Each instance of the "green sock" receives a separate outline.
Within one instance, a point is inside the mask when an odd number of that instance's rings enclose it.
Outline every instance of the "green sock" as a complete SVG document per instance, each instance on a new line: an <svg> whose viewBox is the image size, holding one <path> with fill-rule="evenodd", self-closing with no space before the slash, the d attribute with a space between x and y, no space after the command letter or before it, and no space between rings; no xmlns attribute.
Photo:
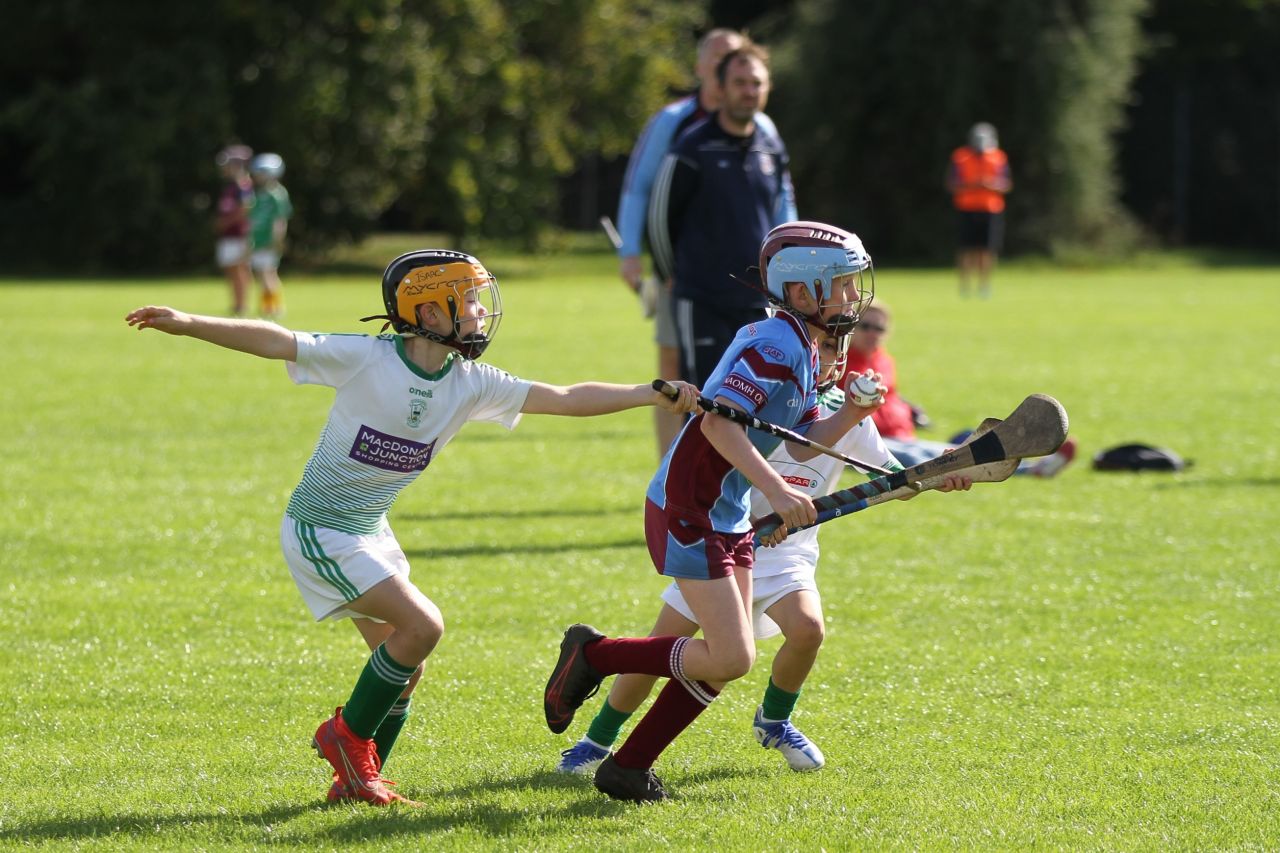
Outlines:
<svg viewBox="0 0 1280 853"><path fill-rule="evenodd" d="M396 701L373 736L381 767L385 766L388 756L392 749L408 716L411 698L403 698Z"/></svg>
<svg viewBox="0 0 1280 853"><path fill-rule="evenodd" d="M342 718L353 733L362 738L371 738L377 730L406 687L416 667L407 667L395 661L387 652L383 644L374 650L361 674L350 698L342 710Z"/></svg>
<svg viewBox="0 0 1280 853"><path fill-rule="evenodd" d="M762 715L765 719L776 721L789 719L798 700L799 692L792 693L779 688L770 677L769 683L764 694Z"/></svg>
<svg viewBox="0 0 1280 853"><path fill-rule="evenodd" d="M603 747L608 748L617 740L622 726L633 713L620 711L613 708L606 699L601 708L590 725L586 736L595 743Z"/></svg>

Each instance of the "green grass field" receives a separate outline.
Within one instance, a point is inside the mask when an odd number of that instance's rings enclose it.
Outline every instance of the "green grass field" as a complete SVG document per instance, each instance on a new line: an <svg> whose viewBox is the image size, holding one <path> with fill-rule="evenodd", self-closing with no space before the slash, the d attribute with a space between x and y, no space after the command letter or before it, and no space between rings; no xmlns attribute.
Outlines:
<svg viewBox="0 0 1280 853"><path fill-rule="evenodd" d="M315 726L345 699L366 655L349 624L312 623L278 554L279 517L326 416L331 391L291 385L282 366L195 342L126 329L125 311L150 301L216 314L228 301L218 279L0 282L3 359L0 597L0 845L171 850L236 848L817 850L901 848L1275 849L1280 846L1280 497L1280 288L1275 267L1202 267L1183 259L1107 271L1007 265L989 302L958 300L949 271L880 268L877 293L897 311L896 353L903 391L930 411L939 440L1040 390L1064 402L1083 456L1054 481L1023 479L883 506L827 525L820 570L829 636L795 719L826 751L827 770L795 775L751 737L750 723L778 640L763 643L756 670L734 686L664 756L658 768L676 799L647 809L607 801L584 780L549 772L598 705L592 699L565 737L545 731L539 697L564 625L584 619L615 635L648 632L661 586L643 547L640 503L655 462L647 410L589 420L528 417L513 434L488 424L469 427L394 506L391 519L422 589L443 608L447 626L387 772L424 810L321 807L329 775L307 746ZM650 330L604 253L537 257L492 254L507 312L488 360L519 375L562 384L587 378L638 383L653 378ZM356 319L380 310L376 273L285 276L291 328L374 332ZM1135 440L1165 445L1196 461L1186 474L1100 474L1087 461L1100 448ZM402 246L385 239L366 252L383 262Z"/></svg>

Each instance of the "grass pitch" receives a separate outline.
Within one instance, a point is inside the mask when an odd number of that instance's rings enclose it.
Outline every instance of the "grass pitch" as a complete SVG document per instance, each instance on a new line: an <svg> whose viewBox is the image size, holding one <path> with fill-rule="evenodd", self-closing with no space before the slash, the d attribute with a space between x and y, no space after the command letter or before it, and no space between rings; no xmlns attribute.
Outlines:
<svg viewBox="0 0 1280 853"><path fill-rule="evenodd" d="M515 432L471 425L395 505L391 519L422 589L443 608L447 627L386 773L426 809L322 808L329 775L307 746L314 727L345 699L366 655L349 624L312 624L277 552L278 519L323 423L332 392L290 384L281 365L123 325L126 310L151 301L214 314L227 306L220 280L0 281L4 366L0 495L0 708L0 845L171 850L233 848L783 850L913 848L1273 849L1280 845L1280 457L1273 434L1280 419L1280 300L1275 269L1167 261L1118 270L1005 266L991 301L959 300L950 272L881 268L877 295L894 307L901 388L934 417L933 439L1010 411L1029 392L1051 393L1066 405L1083 456L1054 481L1015 480L873 509L826 526L820 571L829 635L795 720L826 751L828 769L800 776L754 742L749 728L778 640L763 643L756 670L724 694L659 763L675 801L646 809L615 803L550 769L598 706L592 699L566 737L550 736L541 721L540 693L564 625L584 619L615 635L648 632L662 583L647 564L640 502L655 463L648 411L585 420L527 417ZM522 376L553 382L652 379L651 331L604 253L534 257L481 253L501 278L506 314L488 360ZM285 274L291 328L364 331L357 318L380 310L376 273ZM1135 440L1164 445L1196 461L1187 474L1101 474L1087 460L1103 447ZM380 264L405 246L386 240L367 251Z"/></svg>

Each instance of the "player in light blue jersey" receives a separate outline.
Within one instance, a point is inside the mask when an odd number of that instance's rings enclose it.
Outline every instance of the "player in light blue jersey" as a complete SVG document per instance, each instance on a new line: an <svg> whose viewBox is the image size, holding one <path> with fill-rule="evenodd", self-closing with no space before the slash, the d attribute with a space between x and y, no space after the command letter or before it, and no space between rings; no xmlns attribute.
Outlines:
<svg viewBox="0 0 1280 853"><path fill-rule="evenodd" d="M767 433L747 431L724 418L699 414L687 423L665 457L647 492L645 525L650 555L659 573L674 580L702 630L703 637L608 638L588 625L574 625L567 631L543 699L548 726L557 734L569 726L574 712L607 674L638 673L671 679L619 751L601 763L595 774L596 787L613 798L635 801L663 800L667 794L651 768L662 750L707 707L725 683L748 673L756 656L751 624L753 550L747 493L753 484L785 522L769 545L785 537L785 527L803 526L817 518L811 498L776 472L765 460L780 441ZM741 328L702 392L722 404L808 434L817 443L832 445L872 410L858 406L851 396L831 417L818 418L816 388L817 349L822 339L847 335L874 292L872 262L857 236L829 225L793 221L771 230L761 246L760 266L771 300L781 308L773 317Z"/></svg>
<svg viewBox="0 0 1280 853"><path fill-rule="evenodd" d="M751 731L761 746L779 751L792 771L820 770L826 763L822 750L790 721L800 693L814 665L825 636L823 608L816 581L820 526L795 533L775 547L755 550L752 568L752 624L757 641L781 634L784 640L773 656L767 688L751 722ZM646 699L658 678L632 673L618 676L584 736L562 753L558 773L591 774L610 753L624 723ZM846 463L828 454L800 461L794 444L783 442L768 458L769 464L789 483L815 498L836 490ZM885 445L872 418L866 416L832 446L842 454L893 472L902 467ZM851 338L825 338L820 345L818 404L823 416L835 415L844 404L844 393L835 385L844 374L845 354L840 344ZM675 581L660 593L663 604L650 636L694 636L700 628L696 618ZM759 490L751 490L752 515L764 516L772 510ZM939 491L967 490L972 482L955 476ZM876 406L883 402L885 386L881 384Z"/></svg>
<svg viewBox="0 0 1280 853"><path fill-rule="evenodd" d="M408 580L409 564L387 521L387 511L400 492L416 479L467 421L490 421L513 429L524 413L589 416L656 404L684 414L696 409L696 388L683 384L674 403L646 385L627 386L588 382L562 387L523 380L477 360L491 343L502 314L497 282L477 259L455 251L423 250L400 255L387 268L382 281L384 317L397 334L374 336L293 332L269 322L190 315L168 307L146 306L127 314L128 325L191 337L265 358L283 360L294 383L335 387L335 400L319 441L288 504L281 528L282 549L296 584L316 620L351 618L372 652L348 700L316 732L313 745L334 768L328 800L360 800L377 805L409 801L389 789L380 771L403 725L424 661L443 635L443 618L438 607Z"/></svg>

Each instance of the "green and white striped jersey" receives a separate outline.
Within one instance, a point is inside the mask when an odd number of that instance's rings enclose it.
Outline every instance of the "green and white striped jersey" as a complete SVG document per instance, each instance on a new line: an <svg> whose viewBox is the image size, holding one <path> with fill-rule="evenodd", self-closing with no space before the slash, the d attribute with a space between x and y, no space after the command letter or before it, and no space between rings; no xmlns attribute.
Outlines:
<svg viewBox="0 0 1280 853"><path fill-rule="evenodd" d="M467 421L490 421L514 429L531 384L489 365L463 359L452 352L438 373L425 373L406 356L403 338L397 335L315 334L295 331L298 359L286 365L294 383L324 385L336 388L335 400L318 442L285 511L297 520L353 534L373 534L384 528L386 512L400 492L413 482Z"/></svg>

